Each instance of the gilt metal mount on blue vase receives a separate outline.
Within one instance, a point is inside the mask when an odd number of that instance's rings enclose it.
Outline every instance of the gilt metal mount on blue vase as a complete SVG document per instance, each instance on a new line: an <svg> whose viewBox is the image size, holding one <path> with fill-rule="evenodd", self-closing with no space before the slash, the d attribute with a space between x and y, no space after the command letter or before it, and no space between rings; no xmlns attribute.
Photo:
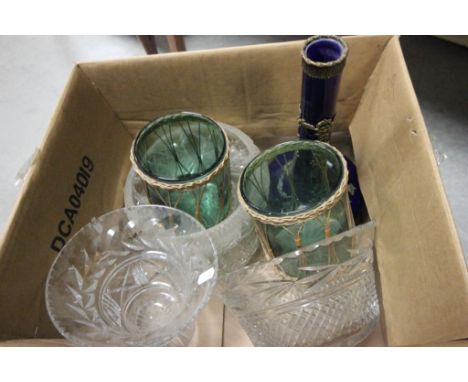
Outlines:
<svg viewBox="0 0 468 382"><path fill-rule="evenodd" d="M319 140L329 143L336 110L337 97L343 70L345 66L348 53L348 46L344 40L336 36L313 36L307 39L302 50L302 65L303 71L301 101L298 122L298 134L300 139ZM350 159L346 158L349 173L348 192L352 210L355 217L362 210L364 203L358 180L356 167Z"/></svg>

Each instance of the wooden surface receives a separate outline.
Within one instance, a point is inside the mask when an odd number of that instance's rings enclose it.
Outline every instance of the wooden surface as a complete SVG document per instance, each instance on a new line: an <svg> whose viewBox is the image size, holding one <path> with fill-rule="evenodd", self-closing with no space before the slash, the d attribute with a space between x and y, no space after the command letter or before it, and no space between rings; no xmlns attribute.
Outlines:
<svg viewBox="0 0 468 382"><path fill-rule="evenodd" d="M158 52L156 37L153 35L138 35L138 37L144 47L145 51L148 55L157 54ZM178 52L186 50L183 36L179 35L167 35L166 38L168 46L170 52Z"/></svg>

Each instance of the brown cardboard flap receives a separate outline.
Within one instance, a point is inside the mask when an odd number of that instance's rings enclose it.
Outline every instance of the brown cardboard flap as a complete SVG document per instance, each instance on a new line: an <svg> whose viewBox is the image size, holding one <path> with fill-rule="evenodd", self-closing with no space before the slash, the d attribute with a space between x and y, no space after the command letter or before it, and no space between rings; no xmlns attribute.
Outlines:
<svg viewBox="0 0 468 382"><path fill-rule="evenodd" d="M53 337L58 335L47 317L44 301L44 289L46 277L50 266L57 253L50 247L55 237L59 235L58 226L63 219L62 231L68 234L70 222L65 214L65 207L78 212L70 214L74 223L68 238L91 219L122 205L122 193L115 190L122 190L128 165L127 156L122 154L129 151L131 138L105 100L77 66L73 71L64 94L58 106L43 144L36 164L30 171L12 219L0 247L0 338L33 337ZM74 192L77 174L85 156L91 160L94 166L83 194L79 199L72 202L80 208L71 207L69 199ZM87 183L81 178L82 185Z"/></svg>
<svg viewBox="0 0 468 382"><path fill-rule="evenodd" d="M300 86L302 74L300 52L303 41L161 55L102 63L82 63L82 68L99 89L123 122L133 131L141 127L144 122L167 113L182 110L197 111L208 115L213 118L233 125L242 129L254 138L272 137L278 135L295 135L300 97ZM389 38L384 36L346 37L350 50L347 67L344 72L337 107L337 127L347 128L358 104L368 77L374 68Z"/></svg>
<svg viewBox="0 0 468 382"><path fill-rule="evenodd" d="M223 338L223 347L249 347L253 346L252 342L242 327L239 321L234 313L229 310L230 309L225 308L224 313Z"/></svg>
<svg viewBox="0 0 468 382"><path fill-rule="evenodd" d="M223 324L224 306L222 301L219 297L213 296L210 300L207 305L200 313L196 322L194 335L188 346L211 347L215 346L217 347L222 346L223 336Z"/></svg>
<svg viewBox="0 0 468 382"><path fill-rule="evenodd" d="M440 178L427 132L407 70L397 38L393 38L384 51L375 70L369 79L365 91L350 127L360 182L371 218L377 223L376 252L381 288L386 337L389 345L411 345L445 341L468 337L468 280L462 252Z"/></svg>

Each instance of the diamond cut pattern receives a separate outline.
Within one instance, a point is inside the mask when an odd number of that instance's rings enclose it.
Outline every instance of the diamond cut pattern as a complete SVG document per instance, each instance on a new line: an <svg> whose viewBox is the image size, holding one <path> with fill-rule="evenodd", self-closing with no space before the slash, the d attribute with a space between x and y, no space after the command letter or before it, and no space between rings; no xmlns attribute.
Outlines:
<svg viewBox="0 0 468 382"><path fill-rule="evenodd" d="M312 346L335 345L354 345L364 339L370 332L378 320L379 306L375 283L373 264L373 247L374 227L371 222L319 243L319 247L334 245L338 242L352 255L351 259L345 262L315 269L311 266L304 278L294 279L284 274L278 266L281 262L276 258L270 261L260 261L226 275L220 280L226 305L236 313L242 326L256 346ZM285 255L281 261L286 261L289 255Z"/></svg>

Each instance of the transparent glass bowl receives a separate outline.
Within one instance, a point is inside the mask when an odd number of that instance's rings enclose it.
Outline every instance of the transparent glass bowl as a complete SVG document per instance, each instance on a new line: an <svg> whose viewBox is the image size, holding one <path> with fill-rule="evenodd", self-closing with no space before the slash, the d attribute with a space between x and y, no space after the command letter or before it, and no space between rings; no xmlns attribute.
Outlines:
<svg viewBox="0 0 468 382"><path fill-rule="evenodd" d="M93 220L74 235L57 256L49 272L46 285L46 304L51 320L62 335L76 345L107 346L143 346L186 345L190 340L195 319L210 297L217 279L217 254L215 246L205 228L191 216L178 210L163 206L137 206L113 211Z"/></svg>
<svg viewBox="0 0 468 382"><path fill-rule="evenodd" d="M227 217L220 223L207 230L216 246L219 254L219 271L222 273L236 268L246 263L258 249L258 241L254 226L250 217L240 206L238 202L236 192L232 192L231 209ZM240 176L243 170L247 165L260 151L250 138L240 130L227 124L217 122L225 131L229 139L231 152L230 166L232 179L232 185L234 191ZM141 205L146 205L150 203L147 195L145 183L140 179L132 168L127 177L124 190L124 201L126 207Z"/></svg>
<svg viewBox="0 0 468 382"><path fill-rule="evenodd" d="M374 224L370 222L312 245L270 260L261 260L220 276L218 287L227 307L236 314L242 326L255 346L353 346L364 340L373 330L379 318L379 306L374 277L373 256ZM308 266L305 258L324 251L347 252L351 258L343 262L335 263L332 256L328 265ZM299 278L290 276L283 271L284 264L294 262L305 276Z"/></svg>

